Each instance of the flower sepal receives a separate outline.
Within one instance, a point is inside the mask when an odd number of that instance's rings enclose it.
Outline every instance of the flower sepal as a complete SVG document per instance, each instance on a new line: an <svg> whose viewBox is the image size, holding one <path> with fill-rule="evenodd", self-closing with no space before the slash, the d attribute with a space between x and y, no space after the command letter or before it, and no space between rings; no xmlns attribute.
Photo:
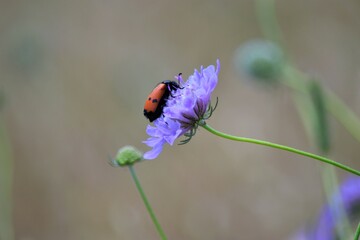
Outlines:
<svg viewBox="0 0 360 240"><path fill-rule="evenodd" d="M184 134L185 138L186 137L183 141L182 139L178 145L183 145L189 142L191 139L196 133L198 127L206 125L206 120L210 118L217 107L218 103L218 97L216 97L216 102L214 106L214 108L211 104L211 103L209 104L206 111L202 117L194 123L193 128L189 131Z"/></svg>

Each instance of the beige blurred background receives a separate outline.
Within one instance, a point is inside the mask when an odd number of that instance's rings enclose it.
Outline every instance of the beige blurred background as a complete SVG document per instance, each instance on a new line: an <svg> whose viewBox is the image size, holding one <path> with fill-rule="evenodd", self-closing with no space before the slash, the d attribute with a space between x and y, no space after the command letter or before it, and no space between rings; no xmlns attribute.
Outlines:
<svg viewBox="0 0 360 240"><path fill-rule="evenodd" d="M149 1L112 0L98 1L25 1L0 1L0 89L5 99L1 114L4 119L11 144L14 164L13 196L15 239L28 240L159 239L127 169L113 168L106 163L108 155L115 155L118 148L130 144L144 151L149 149L141 142L147 138L145 131L148 121L142 116L143 104L147 95L160 80L170 79L180 71L186 77L201 65L215 64L217 57L222 63L219 83L214 95L219 97L218 109L208 123L219 130L238 135L272 141L314 152L307 138L290 93L286 88L264 88L236 76L233 63L234 49L248 40L262 37L253 2L248 0L167 1L163 0ZM313 220L324 200L319 164L312 160L259 146L227 141L214 136L201 129L190 143L183 146L166 147L158 159L136 165L137 172L150 201L169 239L288 239L301 225ZM355 0L282 0L277 2L277 13L289 54L300 69L318 78L344 100L360 116L360 2ZM333 119L331 123L333 148L331 157L359 169L359 144Z"/></svg>

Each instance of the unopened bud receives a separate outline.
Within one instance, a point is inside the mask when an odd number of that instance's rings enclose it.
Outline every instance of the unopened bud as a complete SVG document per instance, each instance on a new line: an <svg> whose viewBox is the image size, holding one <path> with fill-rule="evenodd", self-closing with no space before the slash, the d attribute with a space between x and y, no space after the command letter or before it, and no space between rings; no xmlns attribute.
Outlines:
<svg viewBox="0 0 360 240"><path fill-rule="evenodd" d="M132 146L124 146L118 150L118 152L115 158L112 163L116 166L125 166L132 165L137 162L143 160L142 153L134 147Z"/></svg>
<svg viewBox="0 0 360 240"><path fill-rule="evenodd" d="M267 83L274 83L276 79L280 76L281 72L284 62L284 58L283 53L279 46L272 42L265 40L252 40L242 45L235 51L234 62L236 69L240 74L245 73L254 79L261 80Z"/></svg>

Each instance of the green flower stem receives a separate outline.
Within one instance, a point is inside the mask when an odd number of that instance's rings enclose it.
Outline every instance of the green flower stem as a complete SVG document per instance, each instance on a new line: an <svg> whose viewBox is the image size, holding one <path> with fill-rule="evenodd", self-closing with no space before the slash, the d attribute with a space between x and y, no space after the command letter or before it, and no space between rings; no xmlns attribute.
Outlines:
<svg viewBox="0 0 360 240"><path fill-rule="evenodd" d="M8 136L7 131L3 117L0 112L0 239L12 240L14 239L13 216L13 201L12 197L13 175L13 166L11 146L10 140Z"/></svg>
<svg viewBox="0 0 360 240"><path fill-rule="evenodd" d="M337 97L334 93L329 90L326 91L325 99L327 102L327 109L347 130L359 143L360 141L360 121L359 119L352 110L347 107L342 100Z"/></svg>
<svg viewBox="0 0 360 240"><path fill-rule="evenodd" d="M318 160L337 167L354 174L360 176L360 172L347 166L337 162L321 156L300 150L286 146L265 141L250 138L240 137L232 135L227 134L216 130L210 126L205 123L205 124L201 125L202 127L215 135L216 135L223 138L235 141L246 142L261 145L286 151L301 155Z"/></svg>
<svg viewBox="0 0 360 240"><path fill-rule="evenodd" d="M360 121L356 114L339 98L331 91L328 89L324 89L324 101L326 109L332 114L335 119L340 122L349 133L360 143ZM309 79L309 77L299 71L289 64L284 66L283 72L284 76L282 79L282 83L294 90L302 94L306 94L306 84Z"/></svg>
<svg viewBox="0 0 360 240"><path fill-rule="evenodd" d="M139 192L143 201L152 220L162 240L167 240L167 238L160 224L157 219L147 198L145 193L144 192L138 179L134 168L133 165L129 165L129 169L132 177Z"/></svg>
<svg viewBox="0 0 360 240"><path fill-rule="evenodd" d="M359 240L360 234L360 221L359 223L355 233L354 240Z"/></svg>
<svg viewBox="0 0 360 240"><path fill-rule="evenodd" d="M322 173L322 177L324 188L326 198L330 208L330 212L332 216L339 216L336 218L340 219L341 224L335 224L335 231L337 236L339 236L339 239L349 239L353 234L351 225L344 206L343 198L339 198L339 202L333 203L332 199L334 195L340 194L339 185L336 173L334 167L330 165L326 165L321 169L323 169Z"/></svg>
<svg viewBox="0 0 360 240"><path fill-rule="evenodd" d="M332 92L328 89L324 91L324 99L327 109L346 129L359 143L360 141L360 121L356 114L340 99ZM256 0L256 4L257 16L263 33L266 38L282 46L282 33L276 17L275 6L274 0ZM288 62L284 67L284 76L283 83L294 90L304 93L306 86L306 81L310 78L296 69ZM284 53L286 56L286 52L284 49Z"/></svg>
<svg viewBox="0 0 360 240"><path fill-rule="evenodd" d="M282 33L277 20L276 15L276 11L275 0L256 0L255 3L255 8L257 17L260 24L260 27L265 37L270 40L276 43L280 46L282 45Z"/></svg>

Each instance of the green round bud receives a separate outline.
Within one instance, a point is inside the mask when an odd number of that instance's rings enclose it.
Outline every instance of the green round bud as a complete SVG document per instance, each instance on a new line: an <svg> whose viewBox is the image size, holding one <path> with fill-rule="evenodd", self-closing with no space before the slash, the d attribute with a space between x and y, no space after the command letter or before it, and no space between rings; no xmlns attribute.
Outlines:
<svg viewBox="0 0 360 240"><path fill-rule="evenodd" d="M137 162L142 160L143 159L142 154L143 156L142 152L141 152L134 147L132 146L124 146L118 150L118 152L114 160L113 161L114 165L121 166L125 166L132 165Z"/></svg>
<svg viewBox="0 0 360 240"><path fill-rule="evenodd" d="M274 83L276 79L280 76L281 72L284 62L284 56L282 51L279 46L272 42L264 40L252 40L242 45L235 51L234 62L236 69L240 74L244 72L248 75L254 79L261 80L268 83Z"/></svg>

